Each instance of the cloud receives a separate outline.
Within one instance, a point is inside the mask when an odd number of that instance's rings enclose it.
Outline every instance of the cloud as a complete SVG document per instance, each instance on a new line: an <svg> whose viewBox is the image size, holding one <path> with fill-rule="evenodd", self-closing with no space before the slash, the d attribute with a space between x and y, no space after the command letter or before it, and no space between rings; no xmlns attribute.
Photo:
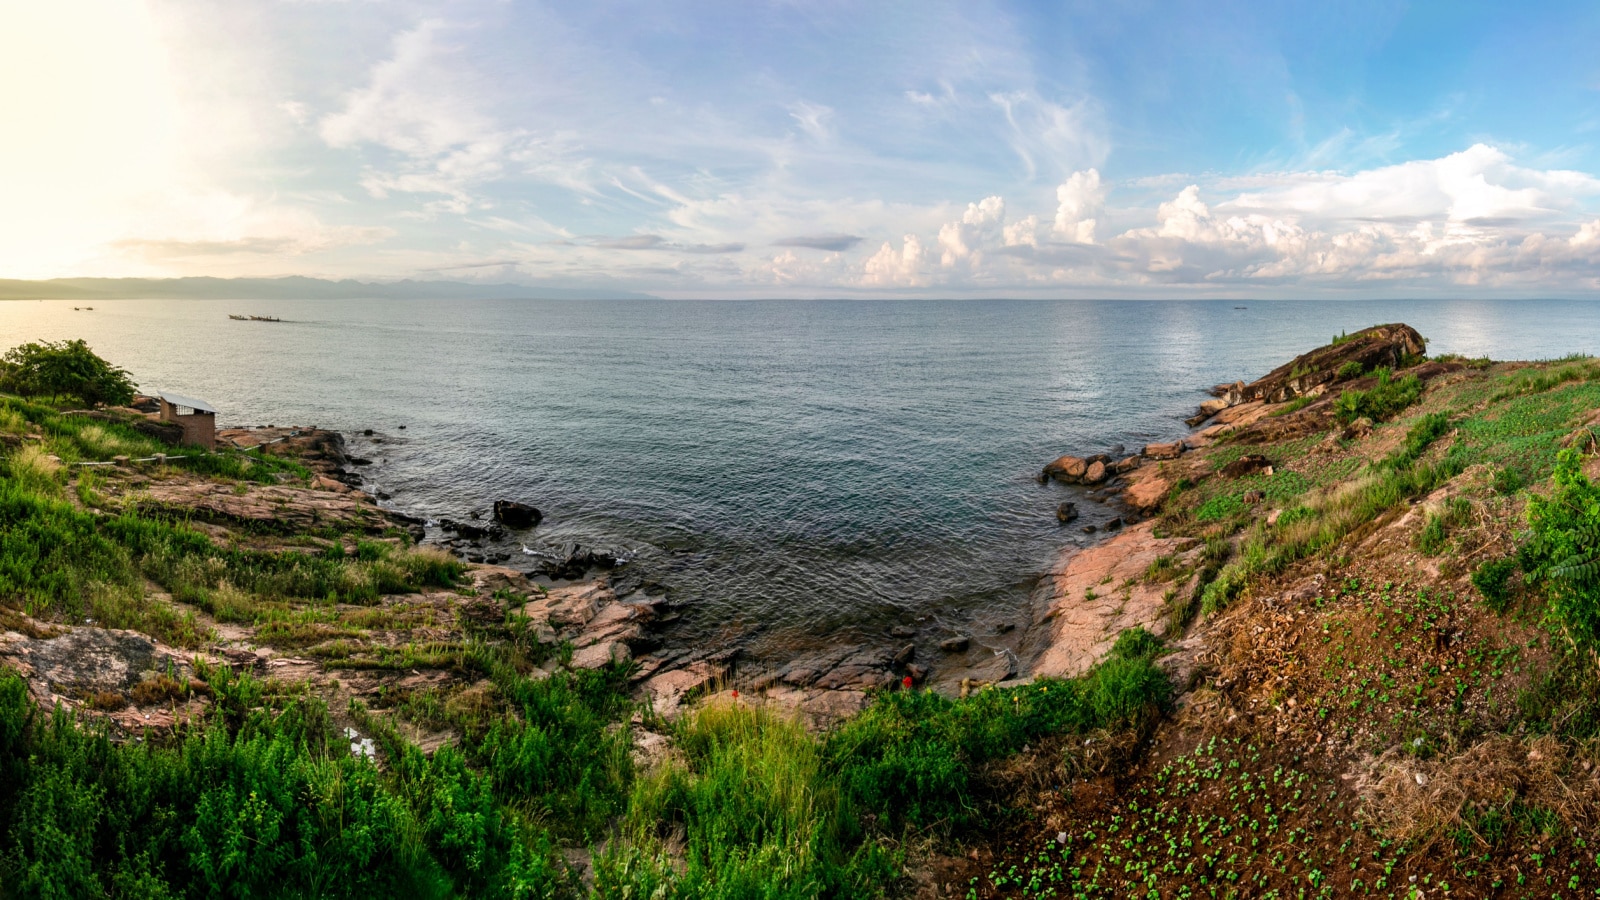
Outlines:
<svg viewBox="0 0 1600 900"><path fill-rule="evenodd" d="M827 143L833 138L833 132L831 123L835 115L834 110L824 105L802 100L791 104L788 108L789 114L798 124L803 132L818 143Z"/></svg>
<svg viewBox="0 0 1600 900"><path fill-rule="evenodd" d="M1001 196L990 196L977 203L969 203L960 220L945 224L939 231L937 242L941 252L941 265L948 268L965 261L980 263L983 244L993 242L1002 232L1005 215L1005 202Z"/></svg>
<svg viewBox="0 0 1600 900"><path fill-rule="evenodd" d="M742 252L746 247L742 242L730 242L709 244L703 243L682 244L668 241L660 235L652 234L644 234L619 238L601 239L593 242L592 246L604 249L621 250L652 250L673 251L697 254L725 254Z"/></svg>
<svg viewBox="0 0 1600 900"><path fill-rule="evenodd" d="M602 239L594 242L593 246L608 249L635 250L662 249L667 245L665 239L659 235L651 234L645 234L619 238Z"/></svg>
<svg viewBox="0 0 1600 900"><path fill-rule="evenodd" d="M848 251L864 240L861 236L846 234L824 234L822 235L799 236L780 239L772 242L772 246L783 247L803 248L830 251Z"/></svg>
<svg viewBox="0 0 1600 900"><path fill-rule="evenodd" d="M1098 219L1104 206L1106 192L1097 169L1090 169L1073 173L1056 191L1058 204L1053 227L1054 232L1067 240L1087 244L1094 243Z"/></svg>
<svg viewBox="0 0 1600 900"><path fill-rule="evenodd" d="M924 273L925 255L920 239L914 234L906 234L903 239L901 249L896 251L891 242L885 242L877 252L864 262L859 283L871 287L916 287L929 285L931 281Z"/></svg>

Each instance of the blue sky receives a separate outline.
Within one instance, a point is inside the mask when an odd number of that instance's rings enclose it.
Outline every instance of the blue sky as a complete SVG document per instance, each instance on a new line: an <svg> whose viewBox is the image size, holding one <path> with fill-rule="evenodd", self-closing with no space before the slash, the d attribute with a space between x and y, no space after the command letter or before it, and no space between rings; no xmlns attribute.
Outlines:
<svg viewBox="0 0 1600 900"><path fill-rule="evenodd" d="M648 291L667 296L1236 296L1587 295L1600 285L1600 4L1586 3L851 3L195 2L100 2L23 5L0 40L0 114L17 140L0 149L0 191L11 209L0 229L0 278L78 275L277 275L484 280Z"/></svg>

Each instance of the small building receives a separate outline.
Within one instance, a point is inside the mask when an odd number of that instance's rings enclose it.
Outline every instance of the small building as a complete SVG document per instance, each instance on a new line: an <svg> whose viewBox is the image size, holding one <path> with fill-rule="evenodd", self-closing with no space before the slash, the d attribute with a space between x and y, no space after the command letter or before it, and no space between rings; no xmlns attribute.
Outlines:
<svg viewBox="0 0 1600 900"><path fill-rule="evenodd" d="M201 446L209 451L215 449L215 408L204 401L169 392L158 392L157 397L160 403L159 421L177 423L183 430L183 444Z"/></svg>

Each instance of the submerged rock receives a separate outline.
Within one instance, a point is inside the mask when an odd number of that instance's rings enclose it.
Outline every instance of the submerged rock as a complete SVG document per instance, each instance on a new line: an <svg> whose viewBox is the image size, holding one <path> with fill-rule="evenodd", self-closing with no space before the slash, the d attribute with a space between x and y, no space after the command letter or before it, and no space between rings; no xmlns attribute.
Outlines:
<svg viewBox="0 0 1600 900"><path fill-rule="evenodd" d="M1056 512L1057 521L1063 524L1069 523L1077 519L1079 514L1075 503L1070 501L1065 501L1058 505Z"/></svg>

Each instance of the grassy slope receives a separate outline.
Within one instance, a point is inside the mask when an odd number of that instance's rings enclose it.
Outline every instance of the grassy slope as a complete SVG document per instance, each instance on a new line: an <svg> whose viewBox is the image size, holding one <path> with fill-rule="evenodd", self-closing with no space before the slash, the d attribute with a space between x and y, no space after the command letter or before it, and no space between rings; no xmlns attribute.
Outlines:
<svg viewBox="0 0 1600 900"><path fill-rule="evenodd" d="M982 863L960 873L971 896L1328 896L1589 896L1600 890L1599 696L1595 665L1544 618L1543 585L1524 586L1513 559L1522 537L1526 490L1545 492L1560 446L1600 409L1600 365L1585 359L1467 369L1432 383L1419 401L1359 440L1338 441L1325 432L1277 446L1221 445L1206 454L1215 471L1246 452L1264 452L1277 463L1273 476L1209 477L1170 499L1161 528L1207 542L1205 587L1173 603L1211 651L1178 713L1158 726L1139 763L1113 777L1075 781L1015 798L1027 818L982 849ZM1188 573L1172 565L1152 567L1151 577L1182 584ZM1265 493L1258 505L1243 502L1246 490Z"/></svg>

